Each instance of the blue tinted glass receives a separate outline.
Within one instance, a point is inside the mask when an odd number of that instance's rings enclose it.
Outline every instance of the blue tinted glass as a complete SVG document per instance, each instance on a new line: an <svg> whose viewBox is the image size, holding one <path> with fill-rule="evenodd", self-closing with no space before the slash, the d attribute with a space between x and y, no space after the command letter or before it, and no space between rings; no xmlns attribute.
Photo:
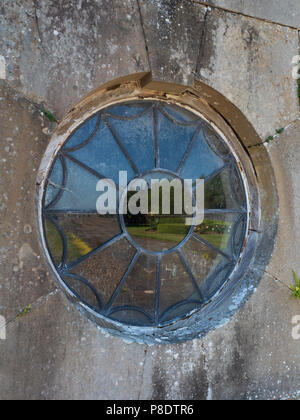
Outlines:
<svg viewBox="0 0 300 420"><path fill-rule="evenodd" d="M106 112L108 115L112 115L118 117L125 117L127 118L136 117L140 114L144 112L148 109L151 108L152 104L132 104L127 104L114 106L108 109Z"/></svg>
<svg viewBox="0 0 300 420"><path fill-rule="evenodd" d="M196 131L195 127L188 127L178 126L161 114L159 114L158 127L159 146L160 158L160 167L166 169L177 172L187 149Z"/></svg>
<svg viewBox="0 0 300 420"><path fill-rule="evenodd" d="M188 123L195 123L195 122L200 119L195 115L188 111L182 108L180 108L174 105L169 105L165 107L164 108L165 112L172 118L179 122Z"/></svg>
<svg viewBox="0 0 300 420"><path fill-rule="evenodd" d="M223 167L225 162L220 158L212 151L204 140L202 135L200 135L193 147L187 159L181 175L184 179L194 179L205 178L211 175L215 171Z"/></svg>
<svg viewBox="0 0 300 420"><path fill-rule="evenodd" d="M133 159L141 174L150 170L154 167L154 146L153 123L152 111L149 111L149 113L139 118L132 121L127 121L110 119L110 121L130 155L132 160Z"/></svg>
<svg viewBox="0 0 300 420"><path fill-rule="evenodd" d="M58 210L83 211L90 213L96 212L96 202L101 193L95 190L100 179L95 176L68 159L66 159L66 167L68 174L66 185L63 191L63 193L60 199L52 209Z"/></svg>
<svg viewBox="0 0 300 420"><path fill-rule="evenodd" d="M65 146L65 148L71 148L79 145L87 140L92 134L96 128L98 119L98 116L95 116L83 124L72 136L68 141Z"/></svg>
<svg viewBox="0 0 300 420"><path fill-rule="evenodd" d="M106 178L111 179L117 184L119 183L119 171L127 171L129 181L135 176L135 174L128 160L117 143L109 128L105 124L97 133L92 142L83 148L69 154Z"/></svg>
<svg viewBox="0 0 300 420"><path fill-rule="evenodd" d="M59 193L59 189L62 185L63 181L63 170L61 162L59 158L55 161L50 177L48 179L48 186L45 201L45 205L47 206L53 202L56 197Z"/></svg>

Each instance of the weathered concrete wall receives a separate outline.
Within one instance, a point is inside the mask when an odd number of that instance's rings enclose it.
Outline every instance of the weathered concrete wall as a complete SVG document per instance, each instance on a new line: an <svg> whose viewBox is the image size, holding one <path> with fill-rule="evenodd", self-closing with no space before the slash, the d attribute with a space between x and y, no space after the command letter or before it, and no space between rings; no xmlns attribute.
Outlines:
<svg viewBox="0 0 300 420"><path fill-rule="evenodd" d="M300 3L296 0L287 2L275 12L275 1L265 0L263 10L253 5L259 2L215 1L217 7L207 7L199 2L172 0L125 0L65 1L59 8L56 1L18 1L0 0L0 56L4 56L5 72L1 69L0 110L1 165L0 170L0 221L1 225L0 252L0 314L12 322L7 325L7 340L0 340L0 399L77 399L192 398L197 399L300 398L300 341L292 339L292 318L300 313L300 303L292 296L287 286L292 282L291 269L299 270L300 235L299 202L300 121L296 82L292 77L291 58L299 53L298 24L287 11L293 9L296 17L300 15ZM60 119L76 101L92 89L109 80L130 73L152 69L154 78L188 84L196 77L221 92L240 108L263 139L282 127L289 127L269 145L251 149L254 158L266 147L274 168L280 203L280 227L274 254L256 292L239 313L225 326L209 334L202 340L160 347L126 343L120 339L104 334L71 307L53 281L43 261L37 236L34 207L35 175L54 126L36 108L42 105ZM277 23L264 22L265 18Z"/></svg>

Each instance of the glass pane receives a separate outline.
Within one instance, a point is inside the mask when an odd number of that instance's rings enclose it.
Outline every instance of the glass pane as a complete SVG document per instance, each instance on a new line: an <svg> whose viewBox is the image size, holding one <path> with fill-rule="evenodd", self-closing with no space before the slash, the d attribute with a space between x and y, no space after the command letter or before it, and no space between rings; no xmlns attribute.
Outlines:
<svg viewBox="0 0 300 420"><path fill-rule="evenodd" d="M187 149L195 133L196 129L194 126L190 127L185 127L177 125L172 122L160 113L159 112L158 125L159 151L160 157L160 167L175 172L178 170ZM197 177L197 172L193 175Z"/></svg>
<svg viewBox="0 0 300 420"><path fill-rule="evenodd" d="M101 193L96 191L97 185L100 179L75 163L68 159L65 158L67 174L67 178L66 185L60 199L50 210L60 210L78 212L95 213L97 200L100 197Z"/></svg>
<svg viewBox="0 0 300 420"><path fill-rule="evenodd" d="M141 218L139 220L131 218L131 224L127 224L127 231L137 244L141 246L144 249L156 252L162 252L167 251L173 248L183 241L190 229L190 226L186 226L185 221L186 220L181 217L147 216L143 217L140 214Z"/></svg>
<svg viewBox="0 0 300 420"><path fill-rule="evenodd" d="M234 197L235 201L245 208L246 208L247 203L246 202L246 196L244 187L241 176L236 165L235 164L232 168L231 177L231 181L233 197Z"/></svg>
<svg viewBox="0 0 300 420"><path fill-rule="evenodd" d="M245 205L245 192L242 184L239 178L232 178L232 174L236 174L234 173L231 167L226 167L223 171L216 176L209 180L205 182L205 209L242 209Z"/></svg>
<svg viewBox="0 0 300 420"><path fill-rule="evenodd" d="M161 273L160 296L160 313L161 315L168 309L177 304L182 302L187 299L193 299L200 300L199 296L195 289L191 279L184 266L178 254L176 252L171 254L167 255L162 258ZM184 307L182 307L183 313L184 311ZM180 309L178 309L179 313Z"/></svg>
<svg viewBox="0 0 300 420"><path fill-rule="evenodd" d="M74 133L66 143L63 149L67 149L75 147L80 145L89 139L89 138L95 130L97 125L98 119L98 114L87 121L77 129Z"/></svg>
<svg viewBox="0 0 300 420"><path fill-rule="evenodd" d="M122 306L127 306L138 307L150 314L153 317L155 317L155 302L156 296L155 292L156 288L156 258L144 254L140 256L119 294L113 306L113 309ZM128 321L128 311L122 311L118 313L118 319L121 321ZM130 320L133 315L134 314L130 313Z"/></svg>
<svg viewBox="0 0 300 420"><path fill-rule="evenodd" d="M182 181L168 174L159 172L153 172L144 177L145 185L149 187L146 195L148 207L148 213L134 215L129 212L124 217L126 229L129 234L136 244L146 250L153 252L165 252L179 245L185 238L191 230L191 226L187 225L183 202L184 193ZM157 200L157 208L155 212L151 207ZM132 196L129 191L127 197L129 205ZM165 199L168 194L168 207L164 199ZM156 192L152 186L156 184ZM157 182L161 183L157 188ZM176 182L171 184L174 180Z"/></svg>
<svg viewBox="0 0 300 420"><path fill-rule="evenodd" d="M178 122L187 123L195 123L199 121L199 117L196 115L183 108L181 108L175 105L169 104L168 105L163 107L164 112L169 116L174 119Z"/></svg>
<svg viewBox="0 0 300 420"><path fill-rule="evenodd" d="M58 196L61 188L63 184L63 169L61 161L58 157L54 164L50 175L48 178L48 183L45 201L45 206L49 206Z"/></svg>
<svg viewBox="0 0 300 420"><path fill-rule="evenodd" d="M58 266L62 263L63 253L63 243L61 235L57 228L53 222L47 218L45 218L44 227L45 225L45 233L47 242L51 256L56 266Z"/></svg>
<svg viewBox="0 0 300 420"><path fill-rule="evenodd" d="M224 161L218 156L214 153L204 140L202 132L201 134L195 143L187 159L181 175L185 179L203 179L209 176L217 170L224 166Z"/></svg>
<svg viewBox="0 0 300 420"><path fill-rule="evenodd" d="M152 110L148 114L132 121L123 121L110 119L110 121L130 155L132 160L134 161L141 174L150 170L155 166L154 161L154 146L153 123Z"/></svg>
<svg viewBox="0 0 300 420"><path fill-rule="evenodd" d="M96 171L104 177L113 180L117 185L119 182L119 171L127 171L129 181L136 175L129 162L116 141L107 125L103 125L94 138L93 141L83 148L73 152L70 152L70 155Z"/></svg>
<svg viewBox="0 0 300 420"><path fill-rule="evenodd" d="M70 275L65 275L63 278L65 283L68 285L75 295L79 298L86 304L96 311L101 311L102 305L101 299L96 290L84 279Z"/></svg>
<svg viewBox="0 0 300 420"><path fill-rule="evenodd" d="M182 249L184 255L187 263L191 270L197 282L199 287L211 273L218 267L220 263L228 263L228 261L226 260L214 250L208 247L197 240L192 237L184 246Z"/></svg>
<svg viewBox="0 0 300 420"><path fill-rule="evenodd" d="M68 264L88 254L92 251L121 233L121 232L117 216L101 216L97 214L57 214L52 216L58 223L64 232L67 242L68 249L67 262Z"/></svg>
<svg viewBox="0 0 300 420"><path fill-rule="evenodd" d="M209 275L201 285L200 288L201 291L206 300L207 301L211 300L218 291L223 287L233 271L234 265L231 265L224 262L220 262L216 267L214 271Z"/></svg>
<svg viewBox="0 0 300 420"><path fill-rule="evenodd" d="M117 117L118 118L119 117L124 118L122 117L133 119L138 117L142 114L148 110L151 112L150 110L152 106L152 103L143 102L137 103L139 102L127 102L129 103L119 105L115 105L109 108L105 111L104 110L105 114Z"/></svg>
<svg viewBox="0 0 300 420"><path fill-rule="evenodd" d="M90 282L98 291L105 305L109 300L125 274L136 252L136 250L129 244L127 240L123 239L103 251L95 254L71 270L71 272L84 278Z"/></svg>
<svg viewBox="0 0 300 420"><path fill-rule="evenodd" d="M232 247L232 236L236 234L234 233L241 223L241 215L233 213L221 213L219 214L207 214L202 224L195 227L194 231L197 236L201 238L205 241L211 244L215 247L226 253L230 256L233 256L235 253ZM240 235L236 235L236 247L241 246L241 242L243 239L243 235L239 234Z"/></svg>
<svg viewBox="0 0 300 420"><path fill-rule="evenodd" d="M232 158L230 151L227 146L221 138L216 131L215 131L210 127L206 123L203 131L204 133L204 137L207 144L211 149L217 155L224 160L227 160Z"/></svg>
<svg viewBox="0 0 300 420"><path fill-rule="evenodd" d="M237 220L234 227L233 228L233 233L232 231L233 239L232 243L233 245L233 251L236 258L237 259L240 253L245 239L247 226L247 219L246 215L242 216L241 217L241 218Z"/></svg>

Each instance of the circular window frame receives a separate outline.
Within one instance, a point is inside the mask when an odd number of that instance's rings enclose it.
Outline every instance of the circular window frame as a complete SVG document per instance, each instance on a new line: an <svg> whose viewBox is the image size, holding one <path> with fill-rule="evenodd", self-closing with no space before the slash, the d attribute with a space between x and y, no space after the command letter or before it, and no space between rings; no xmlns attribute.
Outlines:
<svg viewBox="0 0 300 420"><path fill-rule="evenodd" d="M167 343L183 341L202 336L210 330L224 323L230 315L227 315L230 303L230 299L246 274L246 270L254 256L261 222L260 199L259 189L255 171L249 156L240 142L236 134L219 113L212 108L195 89L184 86L151 81L138 78L141 75L134 75L127 78L112 82L94 91L80 102L63 120L52 137L41 164L37 182L37 209L38 225L41 243L47 262L55 276L56 280L69 300L74 303L78 310L101 327L114 334L136 341L151 343ZM73 132L94 115L107 107L127 102L142 101L161 101L185 108L198 116L208 123L221 137L232 153L239 168L246 194L248 210L246 236L238 262L228 280L204 308L196 309L187 315L179 318L161 326L153 327L146 327L126 325L117 321L107 318L80 301L62 280L53 263L47 246L43 224L43 210L42 206L46 182L54 161L63 145L67 142ZM221 311L221 316L216 316Z"/></svg>

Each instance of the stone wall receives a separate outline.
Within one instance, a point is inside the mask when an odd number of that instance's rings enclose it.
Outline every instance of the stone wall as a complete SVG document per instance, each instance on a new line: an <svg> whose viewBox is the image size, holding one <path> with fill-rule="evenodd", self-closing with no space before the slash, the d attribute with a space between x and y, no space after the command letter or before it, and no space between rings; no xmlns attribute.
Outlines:
<svg viewBox="0 0 300 420"><path fill-rule="evenodd" d="M292 318L300 313L300 302L293 298L288 287L292 281L292 270L300 271L299 260L300 238L299 209L300 149L299 145L300 123L297 83L292 76L292 58L299 53L299 29L300 3L296 0L282 2L271 0L247 2L235 0L193 1L185 0L68 0L64 1L0 0L0 125L1 159L0 174L0 315L6 318L6 340L0 340L0 399L279 399L300 399L300 341L292 338ZM279 201L279 228L272 260L262 277L259 287L242 309L224 326L210 333L203 339L175 345L149 346L126 342L121 339L105 334L73 308L56 285L44 261L37 233L35 210L35 189L37 170L56 124L43 115L42 109L49 111L59 120L85 95L103 83L126 74L151 70L155 79L191 85L196 78L223 94L245 114L263 140L285 127L283 132L268 144L248 150L253 159L263 166L264 162L259 156L268 155L272 164Z"/></svg>

